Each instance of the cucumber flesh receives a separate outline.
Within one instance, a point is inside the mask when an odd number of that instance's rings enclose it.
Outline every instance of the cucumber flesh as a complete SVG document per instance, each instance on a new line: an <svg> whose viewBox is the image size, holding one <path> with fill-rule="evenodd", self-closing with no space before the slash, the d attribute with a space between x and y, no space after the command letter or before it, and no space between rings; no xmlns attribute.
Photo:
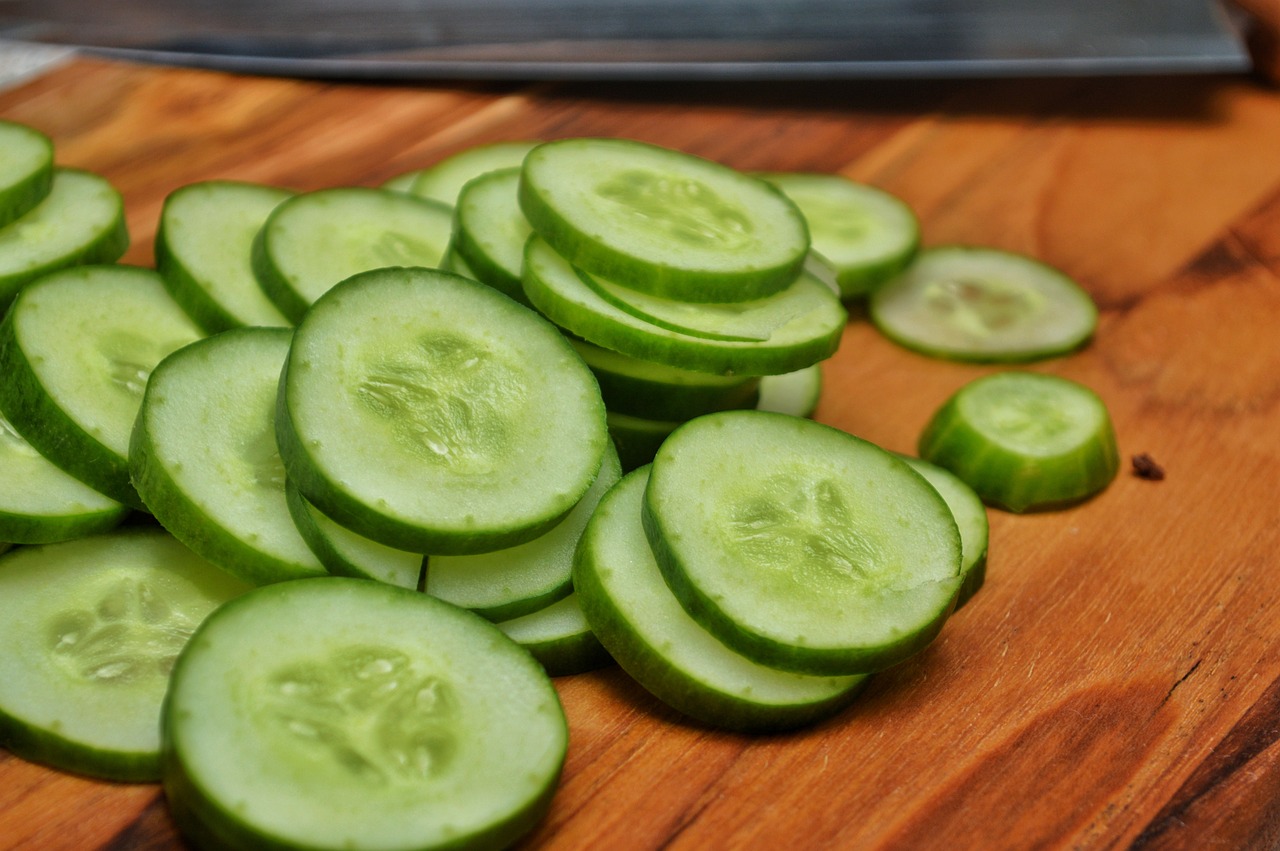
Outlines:
<svg viewBox="0 0 1280 851"><path fill-rule="evenodd" d="M149 378L129 447L132 480L145 504L158 521L194 551L246 582L257 585L327 573L295 528L285 500L285 472L274 441L274 413L279 377L293 334L287 329L255 327L224 332L180 349L164 359ZM202 451L192 452L193 441Z"/></svg>
<svg viewBox="0 0 1280 851"><path fill-rule="evenodd" d="M0 227L7 225L28 212L47 196L51 188L53 175L54 149L53 143L46 135L31 127L10 121L0 121L0 183Z"/></svg>
<svg viewBox="0 0 1280 851"><path fill-rule="evenodd" d="M392 266L437 267L449 243L451 228L451 210L442 204L396 191L356 187L337 187L298 195L277 206L256 236L252 250L252 266L258 282L276 307L296 324L316 300L337 283L361 271Z"/></svg>
<svg viewBox="0 0 1280 851"><path fill-rule="evenodd" d="M812 722L839 709L851 700L864 680L863 676L826 677L789 673L755 663L724 644L690 616L671 593L650 548L640 519L649 472L646 466L631 473L606 496L587 528L575 562L574 581L588 622L614 658L641 685L673 708L710 725L735 729L778 729Z"/></svg>
<svg viewBox="0 0 1280 851"><path fill-rule="evenodd" d="M513 168L486 173L467 183L458 196L455 209L452 249L461 257L472 276L518 301L526 302L521 281L524 245L531 233L531 228L520 209L517 198L520 170Z"/></svg>
<svg viewBox="0 0 1280 851"><path fill-rule="evenodd" d="M769 184L725 166L681 152L629 140L613 139L570 139L546 143L534 149L524 160L519 193L520 205L533 229L571 264L619 284L657 296L694 302L729 302L762 298L787 288L800 272L809 247L809 235L802 215L784 195Z"/></svg>
<svg viewBox="0 0 1280 851"><path fill-rule="evenodd" d="M1096 329L1097 309L1088 293L1060 271L1027 257L994 249L970 247L939 247L920 252L903 272L874 293L869 304L869 317L883 334L903 346L931 356L975 362L1024 362L1065 354L1085 344Z"/></svg>
<svg viewBox="0 0 1280 851"><path fill-rule="evenodd" d="M160 714L170 669L191 632L212 609L247 590L247 586L199 558L163 531L134 529L49 545L16 549L0 559L0 638L7 650L0 658L0 743L19 756L69 771L116 780L158 780L160 775Z"/></svg>
<svg viewBox="0 0 1280 851"><path fill-rule="evenodd" d="M578 595L574 592L537 611L515 618L499 622L497 626L513 640L529 651L551 677L567 676L592 670L611 664L613 660L593 633L582 611Z"/></svg>
<svg viewBox="0 0 1280 851"><path fill-rule="evenodd" d="M83 266L55 272L25 287L0 325L0 408L14 428L51 462L105 495L138 509L146 508L130 481L128 458L130 437L150 372L165 355L202 337L201 332L167 293L157 272L131 266Z"/></svg>
<svg viewBox="0 0 1280 851"><path fill-rule="evenodd" d="M288 326L292 324L267 297L257 282L250 262L254 238L274 209L294 194L286 190L254 184L225 181L211 181L184 186L170 194L164 202L155 243L156 265L173 297L206 332L213 333L243 326Z"/></svg>
<svg viewBox="0 0 1280 851"><path fill-rule="evenodd" d="M510 846L546 813L566 755L567 727L562 707L547 676L532 657L484 619L426 595L376 582L332 577L281 583L253 590L208 617L175 666L163 716L165 793L181 831L227 848L381 849L497 848Z"/></svg>
<svg viewBox="0 0 1280 851"><path fill-rule="evenodd" d="M959 584L961 545L955 521L940 495L900 459L875 446L836 429L801 418L759 411L733 411L707 415L680 426L655 455L644 504L645 531L665 577L682 605L724 643L757 662L802 673L836 675L873 672L896 663L924 647L936 636L952 609Z"/></svg>
<svg viewBox="0 0 1280 851"><path fill-rule="evenodd" d="M927 424L917 445L920 457L949 470L971 487L987 504L1017 512L1051 509L1079 502L1105 489L1119 471L1119 458L1114 429L1104 401L1089 388L1059 376L1019 371L996 373L966 384L944 403Z"/></svg>
<svg viewBox="0 0 1280 851"><path fill-rule="evenodd" d="M488 172L520 166L526 155L539 143L532 141L518 140L473 146L449 157L430 167L420 171L411 188L413 194L454 206L465 183Z"/></svg>
<svg viewBox="0 0 1280 851"><path fill-rule="evenodd" d="M957 610L976 594L985 581L989 534L989 522L984 505L974 490L949 471L922 459L906 456L899 456L935 488L947 503L957 524L962 544L961 572L962 580L956 603Z"/></svg>
<svg viewBox="0 0 1280 851"><path fill-rule="evenodd" d="M288 475L306 498L330 518L365 537L402 550L443 555L485 552L533 540L559 522L577 503L597 476L607 443L604 409L592 374L562 335L535 313L481 284L449 273L420 268L375 270L348 279L317 302L297 329L282 378L277 417L277 439Z"/></svg>

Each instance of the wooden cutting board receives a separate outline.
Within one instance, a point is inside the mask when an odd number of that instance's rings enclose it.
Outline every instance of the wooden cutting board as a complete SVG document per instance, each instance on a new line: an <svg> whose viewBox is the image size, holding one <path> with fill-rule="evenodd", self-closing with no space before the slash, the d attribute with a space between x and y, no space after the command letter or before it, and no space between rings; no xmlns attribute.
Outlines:
<svg viewBox="0 0 1280 851"><path fill-rule="evenodd" d="M30 123L54 137L60 162L101 172L124 192L134 244L125 260L150 265L156 221L164 195L186 182L218 177L266 182L303 190L341 184L374 184L482 141L586 135L627 136L676 147L746 169L837 171L894 191L919 211L927 243L983 243L1030 253L1073 274L1094 296L1103 312L1096 340L1084 351L1033 367L1087 383L1111 406L1124 456L1148 452L1168 471L1164 481L1143 480L1126 469L1102 496L1071 510L1024 517L993 511L988 583L920 657L874 678L859 702L834 719L798 733L759 737L720 733L683 721L615 669L558 680L573 736L565 775L550 815L525 844L531 848L679 849L1269 847L1280 841L1280 341L1280 94L1237 77L924 83L359 85L266 79L79 60L0 95L0 117ZM106 784L70 777L0 754L0 847L163 850L180 847L157 786ZM830 365L818 418L895 450L910 451L929 414L959 385L992 369L924 359L885 342L856 312Z"/></svg>

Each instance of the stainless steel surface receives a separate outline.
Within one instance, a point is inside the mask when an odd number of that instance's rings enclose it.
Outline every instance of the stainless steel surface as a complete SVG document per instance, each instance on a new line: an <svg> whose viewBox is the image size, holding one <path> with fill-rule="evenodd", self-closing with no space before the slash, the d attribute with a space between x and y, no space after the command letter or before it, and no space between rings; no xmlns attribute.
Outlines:
<svg viewBox="0 0 1280 851"><path fill-rule="evenodd" d="M417 78L693 77L706 78L890 77L1234 71L1248 69L1249 59L1225 11L1211 0L347 0L19 0L0 0L0 37L78 46L133 58L272 74L330 77Z"/></svg>

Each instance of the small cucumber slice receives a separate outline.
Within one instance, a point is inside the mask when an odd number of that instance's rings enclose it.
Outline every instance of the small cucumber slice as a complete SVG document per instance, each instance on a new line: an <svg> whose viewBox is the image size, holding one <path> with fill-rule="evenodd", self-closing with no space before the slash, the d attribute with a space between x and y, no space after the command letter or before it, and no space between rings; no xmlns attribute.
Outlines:
<svg viewBox="0 0 1280 851"><path fill-rule="evenodd" d="M672 432L681 425L683 421L653 420L610 411L606 417L611 438L618 449L623 470L629 472L650 463L661 445Z"/></svg>
<svg viewBox="0 0 1280 851"><path fill-rule="evenodd" d="M570 340L596 377L606 406L610 412L649 419L682 421L712 411L754 406L763 379L756 377L723 376L640 360L578 339Z"/></svg>
<svg viewBox="0 0 1280 851"><path fill-rule="evenodd" d="M578 595L574 592L548 606L526 615L497 623L498 628L531 653L551 677L567 676L592 670L609 665L613 660L592 631L580 606Z"/></svg>
<svg viewBox="0 0 1280 851"><path fill-rule="evenodd" d="M55 272L25 287L0 324L0 408L18 433L50 461L93 488L124 504L146 510L130 480L128 458L130 437L150 372L165 355L202 337L201 332L167 293L157 272L129 266L83 266Z"/></svg>
<svg viewBox="0 0 1280 851"><path fill-rule="evenodd" d="M773 376L766 376L761 379L756 409L810 418L816 410L821 395L822 385L822 373L820 364L815 364L809 367L789 373Z"/></svg>
<svg viewBox="0 0 1280 851"><path fill-rule="evenodd" d="M114 262L122 256L129 243L122 196L110 183L95 174L57 167L49 193L27 213L0 229L0 311L8 306L22 287L47 273L73 265Z"/></svg>
<svg viewBox="0 0 1280 851"><path fill-rule="evenodd" d="M646 538L640 517L650 470L646 466L631 473L605 497L585 532L574 566L574 580L585 616L602 643L634 679L664 702L683 713L715 726L736 729L763 729L792 727L811 722L838 710L854 697L865 676L825 677L790 673L759 665L724 644L685 612L666 584Z"/></svg>
<svg viewBox="0 0 1280 851"><path fill-rule="evenodd" d="M13 122L0 120L0 209L0 228L10 223L27 213L46 197L52 187L54 152L53 143L46 135L31 127Z"/></svg>
<svg viewBox="0 0 1280 851"><path fill-rule="evenodd" d="M73 772L117 780L144 781L160 779L160 714L171 666L194 628L216 607L249 588L201 559L163 531L133 529L67 542L17 549L0 559L0 640L7 651L0 656L0 744L22 757Z"/></svg>
<svg viewBox="0 0 1280 851"><path fill-rule="evenodd" d="M519 301L527 304L521 280L524 245L532 231L519 206L517 198L520 170L513 168L486 173L468 182L458 196L454 214L453 239L451 248L464 262L469 275Z"/></svg>
<svg viewBox="0 0 1280 851"><path fill-rule="evenodd" d="M414 590L420 588L425 556L385 546L344 528L327 517L304 498L292 482L286 481L286 497L289 510L300 533L325 568L333 575L375 580Z"/></svg>
<svg viewBox="0 0 1280 851"><path fill-rule="evenodd" d="M600 467L608 439L603 405L593 375L561 334L535 313L480 283L436 269L378 269L348 279L316 303L298 328L281 380L276 434L288 475L307 499L339 524L390 547L439 555L485 552L533 540L559 522L587 492Z"/></svg>
<svg viewBox="0 0 1280 851"><path fill-rule="evenodd" d="M451 556L427 556L424 588L426 592L496 622L509 620L541 609L572 592L571 573L573 553L582 531L601 497L622 476L617 451L609 445L595 482L565 519L536 539L517 546L482 554Z"/></svg>
<svg viewBox="0 0 1280 851"><path fill-rule="evenodd" d="M276 207L257 235L252 248L252 266L259 284L273 303L288 318L297 324L312 303L337 283L361 271L392 266L437 267L448 245L451 231L451 210L442 204L395 191L358 187L337 187L297 195Z"/></svg>
<svg viewBox="0 0 1280 851"><path fill-rule="evenodd" d="M797 173L769 173L762 176L785 193L804 214L811 236L813 260L828 269L843 298L864 297L903 269L918 250L920 238L919 222L911 208L897 197L877 188L833 174Z"/></svg>
<svg viewBox="0 0 1280 851"><path fill-rule="evenodd" d="M782 193L765 182L709 160L657 146L622 139L570 139L546 143L534 149L524 160L519 196L522 208L533 229L572 264L619 284L662 297L697 302L729 302L762 298L783 290L798 276L809 248L809 236L802 214Z"/></svg>
<svg viewBox="0 0 1280 851"><path fill-rule="evenodd" d="M344 578L303 579L257 589L224 606L205 621L175 665L163 715L165 792L181 832L222 849L378 849L382 851L508 847L535 825L548 810L565 757L568 733L564 713L552 684L535 660L488 621L429 596L380 583Z"/></svg>
<svg viewBox="0 0 1280 851"><path fill-rule="evenodd" d="M905 347L932 356L974 362L1025 362L1067 353L1085 344L1096 329L1098 311L1088 293L1064 274L1028 257L994 249L973 247L941 247L922 251L902 273L876 291L869 302L869 316L884 335Z"/></svg>
<svg viewBox="0 0 1280 851"><path fill-rule="evenodd" d="M957 523L962 545L961 573L962 581L956 603L957 611L984 585L989 537L989 523L985 507L974 490L949 471L922 459L902 455L903 460L935 488L947 503Z"/></svg>
<svg viewBox="0 0 1280 851"><path fill-rule="evenodd" d="M582 274L538 236L531 237L525 251L524 288L531 303L553 322L576 335L598 345L643 360L715 374L744 376L776 374L794 371L829 357L838 345L848 317L843 307L824 285L806 276L807 285L827 299L815 310L790 320L764 341L749 342L716 340L684 334L651 324L607 302L583 279Z"/></svg>
<svg viewBox="0 0 1280 851"><path fill-rule="evenodd" d="M110 530L121 522L128 513L127 507L99 493L63 471L45 459L0 416L0 540L14 543L37 544L68 540Z"/></svg>
<svg viewBox="0 0 1280 851"><path fill-rule="evenodd" d="M132 480L148 509L162 525L197 553L241 579L254 585L320 575L326 572L295 528L285 500L285 473L274 440L274 413L280 372L289 349L292 331L274 328L247 328L228 331L182 348L162 360L149 379L133 431L129 457Z"/></svg>
<svg viewBox="0 0 1280 851"><path fill-rule="evenodd" d="M1104 402L1089 388L1059 376L1019 371L995 373L964 385L944 403L924 428L918 447L920 457L951 471L974 490L985 503L1017 513L1061 507L1086 499L1105 489L1119 471L1119 458L1114 429Z"/></svg>
<svg viewBox="0 0 1280 851"><path fill-rule="evenodd" d="M294 194L286 190L261 185L226 181L210 181L188 185L172 192L164 201L155 242L156 266L172 296L208 334L245 326L288 326L293 324L275 307L259 285L250 264L254 238L274 209Z"/></svg>
<svg viewBox="0 0 1280 851"><path fill-rule="evenodd" d="M529 152L540 143L533 141L518 140L477 145L463 150L420 172L410 190L416 195L444 203L451 206L455 204L462 189L467 182L488 172L502 169L519 167Z"/></svg>
<svg viewBox="0 0 1280 851"><path fill-rule="evenodd" d="M644 502L644 528L664 576L685 609L720 640L758 663L802 673L836 675L873 672L896 663L924 647L936 636L954 605L962 547L955 521L942 497L898 457L848 434L806 419L759 411L731 411L702 416L673 431L656 454Z"/></svg>
<svg viewBox="0 0 1280 851"><path fill-rule="evenodd" d="M426 169L413 169L393 176L380 185L379 188L407 193L412 193L413 185L418 178Z"/></svg>

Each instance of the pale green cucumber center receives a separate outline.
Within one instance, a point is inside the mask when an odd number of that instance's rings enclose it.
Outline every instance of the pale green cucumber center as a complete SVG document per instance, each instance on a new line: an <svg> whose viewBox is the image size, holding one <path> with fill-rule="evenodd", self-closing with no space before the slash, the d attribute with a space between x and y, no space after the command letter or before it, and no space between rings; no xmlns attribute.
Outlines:
<svg viewBox="0 0 1280 851"><path fill-rule="evenodd" d="M1104 428L1106 413L1096 398L1086 390L1067 383L1033 374L1006 373L971 385L958 398L962 414L973 427L999 445L1023 455L1044 457L1069 452L1097 438Z"/></svg>
<svg viewBox="0 0 1280 851"><path fill-rule="evenodd" d="M742 250L753 243L755 228L751 220L744 212L703 181L676 173L630 167L611 175L595 184L594 193L621 226L646 231L653 239L668 239L684 245L729 252Z"/></svg>
<svg viewBox="0 0 1280 851"><path fill-rule="evenodd" d="M940 322L948 323L959 332L977 339L985 339L1021 324L1032 323L1046 310L1047 301L1044 295L1017 282L991 277L940 276L925 284L922 295L928 308Z"/></svg>

